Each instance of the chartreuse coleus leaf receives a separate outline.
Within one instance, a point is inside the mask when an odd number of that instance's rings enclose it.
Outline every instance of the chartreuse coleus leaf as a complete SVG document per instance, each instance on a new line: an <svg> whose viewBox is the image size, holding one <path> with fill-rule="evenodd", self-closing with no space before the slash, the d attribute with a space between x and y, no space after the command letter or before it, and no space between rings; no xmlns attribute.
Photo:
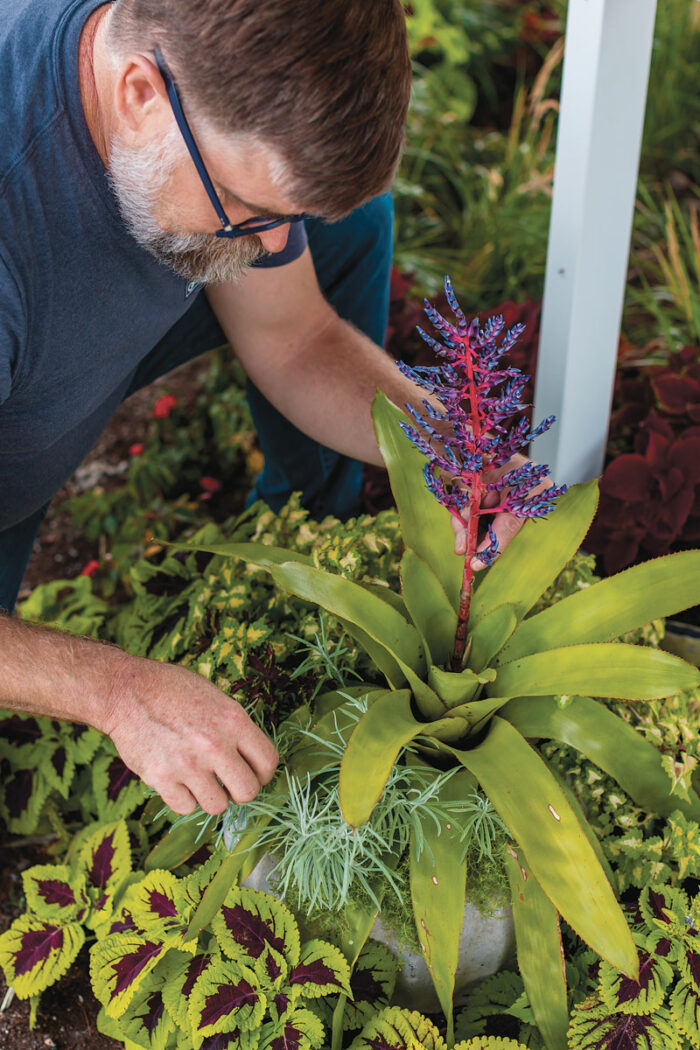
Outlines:
<svg viewBox="0 0 700 1050"><path fill-rule="evenodd" d="M669 616L700 603L700 550L690 550L659 557L633 567L562 599L519 625L504 650L503 659L512 660L531 653L569 644L606 641L642 626L654 619Z"/></svg>
<svg viewBox="0 0 700 1050"><path fill-rule="evenodd" d="M680 980L674 989L669 1000L669 1007L672 1019L679 1029L687 1038L692 1045L696 1046L700 1044L700 994L688 981Z"/></svg>
<svg viewBox="0 0 700 1050"><path fill-rule="evenodd" d="M172 1017L178 1027L189 1032L189 1008L192 992L198 979L212 964L212 960L219 958L218 953L210 954L201 951L193 956L177 951L170 951L163 963L164 980L163 991L163 1002L166 1009Z"/></svg>
<svg viewBox="0 0 700 1050"><path fill-rule="evenodd" d="M395 955L383 944L370 940L364 946L353 969L350 980L351 996L345 1007L344 1026L345 1030L357 1030L367 1023L376 1012L388 1005L394 991L399 963Z"/></svg>
<svg viewBox="0 0 700 1050"><path fill-rule="evenodd" d="M377 1046L384 1050L447 1050L447 1046L434 1023L417 1012L413 1012L395 1007L388 1007L373 1017L351 1044L350 1050L376 1050Z"/></svg>
<svg viewBox="0 0 700 1050"><path fill-rule="evenodd" d="M382 456L390 477L391 487L397 506L404 543L429 566L437 578L453 609L457 610L464 561L454 554L454 535L450 522L449 512L437 502L427 488L424 478L424 459L399 426L399 421L410 422L407 416L381 393L376 394L372 408L375 432Z"/></svg>
<svg viewBox="0 0 700 1050"><path fill-rule="evenodd" d="M577 551L587 532L598 503L598 483L594 480L572 487L558 499L556 508L543 520L528 520L494 564L489 569L473 597L469 629L475 629L481 619L497 607L506 604L514 604L518 621L522 619Z"/></svg>
<svg viewBox="0 0 700 1050"><path fill-rule="evenodd" d="M214 917L211 926L221 951L228 957L252 967L269 945L282 955L292 967L298 962L300 955L300 941L298 927L291 913L281 902L262 892L235 885L230 888L218 914Z"/></svg>
<svg viewBox="0 0 700 1050"><path fill-rule="evenodd" d="M461 933L464 920L466 877L465 850L457 828L449 823L437 825L427 820L423 829L424 843L421 852L412 834L409 852L410 885L413 913L421 951L447 1022L447 1039L450 1046L454 1042L453 997ZM476 789L476 779L466 770L461 770L442 786L439 797L442 803L461 802ZM406 760L412 765L430 768L417 757L409 755Z"/></svg>
<svg viewBox="0 0 700 1050"><path fill-rule="evenodd" d="M638 806L650 812L668 816L676 809L688 817L700 822L700 801L694 791L689 791L690 801L669 794L669 777L662 765L661 756L656 747L631 726L603 705L586 696L569 696L563 706L558 697L525 697L512 700L501 709L499 716L511 722L525 738L536 737L554 739L573 747L615 779Z"/></svg>
<svg viewBox="0 0 700 1050"><path fill-rule="evenodd" d="M253 1032L256 1046L258 1032L267 1008L266 996L259 987L254 971L237 960L230 960L219 957L199 977L191 994L188 1012L191 1029L193 1050L199 1050L206 1038L220 1033Z"/></svg>
<svg viewBox="0 0 700 1050"><path fill-rule="evenodd" d="M324 1042L324 1027L320 1019L309 1010L301 1008L285 1015L277 1021L263 1025L260 1035L260 1041L258 1050L320 1050Z"/></svg>
<svg viewBox="0 0 700 1050"><path fill-rule="evenodd" d="M636 976L638 969L637 952L627 924L610 885L564 794L542 760L511 724L497 716L492 720L487 737L473 750L456 750L443 742L442 749L450 753L475 776L522 850L528 865L544 891L569 924L597 953L627 974Z"/></svg>
<svg viewBox="0 0 700 1050"><path fill-rule="evenodd" d="M79 922L52 922L25 913L17 918L6 932L0 936L0 964L3 968L8 986L13 988L17 996L22 1000L37 995L60 979L66 972L76 957L85 940L85 933Z"/></svg>
<svg viewBox="0 0 700 1050"><path fill-rule="evenodd" d="M77 872L65 865L36 865L23 872L22 877L28 911L33 913L38 917L52 920L69 921L83 918L89 904L86 893L85 876L83 872Z"/></svg>
<svg viewBox="0 0 700 1050"><path fill-rule="evenodd" d="M148 796L149 788L138 776L129 769L118 755L107 754L99 757L92 765L93 790L99 816L102 821L113 821L130 815Z"/></svg>
<svg viewBox="0 0 700 1050"><path fill-rule="evenodd" d="M685 661L662 650L621 643L609 642L566 646L527 656L499 665L496 681L485 686L488 696L503 698L548 694L585 695L624 699L658 699L695 688L700 684L700 670Z"/></svg>
<svg viewBox="0 0 700 1050"><path fill-rule="evenodd" d="M316 998L342 992L350 996L350 971L348 963L340 950L328 942L314 938L303 945L298 961L289 971L288 984L293 989L298 988L302 998Z"/></svg>
<svg viewBox="0 0 700 1050"><path fill-rule="evenodd" d="M96 996L102 1003L108 1016L118 1018L125 1011L137 990L146 980L167 950L165 944L157 938L149 939L134 932L117 932L97 941L92 947L90 957L90 973L92 986Z"/></svg>
<svg viewBox="0 0 700 1050"><path fill-rule="evenodd" d="M87 894L93 909L85 920L89 927L95 929L109 921L112 911L114 895L131 871L131 851L128 829L123 819L105 824L96 823L88 830L86 835L82 838L76 866L85 873Z"/></svg>
<svg viewBox="0 0 700 1050"><path fill-rule="evenodd" d="M402 557L400 568L403 598L412 621L420 633L426 652L427 664L445 664L449 657L457 626L457 615L440 581L426 561L409 547Z"/></svg>
<svg viewBox="0 0 700 1050"><path fill-rule="evenodd" d="M635 1015L652 1014L664 1003L667 990L674 979L674 969L662 955L641 949L640 955L639 981L634 980L619 972L604 961L601 963L598 975L598 993L603 1003L611 1013L622 1013ZM641 948L646 938L638 935L638 941Z"/></svg>
<svg viewBox="0 0 700 1050"><path fill-rule="evenodd" d="M164 999L166 971L159 966L149 980L141 987L137 989L129 1005L119 1018L118 1023L123 1039L132 1041L135 1046L148 1050L168 1050L176 1043L177 1026L173 1017L165 1008Z"/></svg>
<svg viewBox="0 0 700 1050"><path fill-rule="evenodd" d="M548 1050L566 1050L566 1034L568 1026L567 988L562 941L557 910L534 877L517 847L508 845L505 852L506 869L509 881L516 937L518 964L537 1025Z"/></svg>
<svg viewBox="0 0 700 1050"><path fill-rule="evenodd" d="M465 733L466 725L463 719L446 717L432 722L419 722L413 714L411 707L411 694L407 689L384 695L375 701L359 721L350 738L341 762L339 778L339 797L344 819L355 827L367 821L382 793L395 762L402 748L419 735L457 739Z"/></svg>
<svg viewBox="0 0 700 1050"><path fill-rule="evenodd" d="M633 1050L680 1050L680 1034L667 1007L661 1006L651 1015L632 1015L624 1013L611 1013L595 993L574 1007L567 1036L569 1050L599 1050L606 1047L614 1048L623 1047Z"/></svg>
<svg viewBox="0 0 700 1050"><path fill-rule="evenodd" d="M148 932L149 937L156 937L169 947L176 947L184 951L196 952L197 940L188 936L187 929L187 916L182 915L180 885L184 880L179 880L170 872L163 870L154 870L129 888L123 900L123 906L130 914L136 926Z"/></svg>
<svg viewBox="0 0 700 1050"><path fill-rule="evenodd" d="M454 1050L527 1050L526 1044L520 1042L509 1038L481 1035L459 1042L454 1048Z"/></svg>

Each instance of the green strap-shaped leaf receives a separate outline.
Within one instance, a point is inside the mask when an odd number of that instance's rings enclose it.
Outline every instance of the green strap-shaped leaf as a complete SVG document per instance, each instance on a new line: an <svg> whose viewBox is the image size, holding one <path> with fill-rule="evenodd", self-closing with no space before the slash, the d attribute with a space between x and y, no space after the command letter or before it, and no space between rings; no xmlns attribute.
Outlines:
<svg viewBox="0 0 700 1050"><path fill-rule="evenodd" d="M519 968L538 1027L548 1050L567 1050L568 1009L566 980L563 950L557 910L543 891L518 849L508 845L505 856L506 868L510 885Z"/></svg>
<svg viewBox="0 0 700 1050"><path fill-rule="evenodd" d="M609 642L567 646L528 656L500 665L495 682L485 687L489 696L512 697L553 694L566 695L588 695L624 699L659 699L696 687L700 682L700 671L685 661L662 650L620 643Z"/></svg>
<svg viewBox="0 0 700 1050"><path fill-rule="evenodd" d="M450 515L436 500L428 490L424 477L425 460L399 427L399 421L411 422L407 416L382 394L378 393L374 400L372 412L377 440L390 477L392 491L398 508L402 536L406 545L425 561L434 572L454 609L458 608L459 593L463 570L463 559L454 554L454 535L450 522Z"/></svg>
<svg viewBox="0 0 700 1050"><path fill-rule="evenodd" d="M539 737L558 740L576 749L615 779L636 804L646 811L666 816L678 808L688 818L700 822L700 800L694 791L690 792L690 803L678 795L670 795L671 784L657 748L632 727L599 702L584 696L572 696L563 707L557 697L533 697L513 699L501 711L501 717L509 721L525 737Z"/></svg>
<svg viewBox="0 0 700 1050"><path fill-rule="evenodd" d="M234 557L265 568L275 565L293 561L313 566L312 558L294 550L249 542L227 542L209 545L189 544L181 542L171 543L160 541L167 546L171 546L179 550L187 550L225 556Z"/></svg>
<svg viewBox="0 0 700 1050"><path fill-rule="evenodd" d="M569 924L598 954L631 977L638 978L638 958L629 928L611 887L566 798L543 761L510 723L497 716L492 721L488 736L473 750L448 749L476 778L523 851L526 859L541 887Z"/></svg>
<svg viewBox="0 0 700 1050"><path fill-rule="evenodd" d="M184 863L198 850L212 839L213 833L208 831L201 835L201 828L198 821L189 821L172 827L154 847L147 856L144 862L144 870L148 872L158 869L172 870Z"/></svg>
<svg viewBox="0 0 700 1050"><path fill-rule="evenodd" d="M361 627L338 616L339 622L349 634L369 656L372 662L383 675L391 688L402 688L406 683L406 676L402 670L400 665L384 646L374 640Z"/></svg>
<svg viewBox="0 0 700 1050"><path fill-rule="evenodd" d="M654 559L626 570L565 598L520 624L505 648L502 658L510 660L535 652L567 644L606 641L644 625L655 618L666 617L700 603L700 550L681 552Z"/></svg>
<svg viewBox="0 0 700 1050"><path fill-rule="evenodd" d="M473 698L482 683L480 679L468 668L461 672L457 673L446 671L434 666L429 668L428 682L448 708L454 708L465 703ZM495 680L495 675L489 680Z"/></svg>
<svg viewBox="0 0 700 1050"><path fill-rule="evenodd" d="M408 547L403 556L400 568L403 598L412 619L427 647L426 659L429 663L446 664L453 646L457 623L457 616L438 578L428 564L412 549Z"/></svg>
<svg viewBox="0 0 700 1050"><path fill-rule="evenodd" d="M339 778L339 797L344 818L351 825L358 826L366 822L382 793L395 762L402 748L417 736L423 734L444 739L459 739L466 727L462 719L445 718L426 723L418 721L412 713L410 692L405 689L385 695L376 700L358 723L348 742L341 764Z"/></svg>
<svg viewBox="0 0 700 1050"><path fill-rule="evenodd" d="M414 918L421 950L447 1022L447 1039L450 1046L454 1044L453 997L461 934L464 918L466 879L465 851L456 827L448 825L437 828L432 821L426 821L424 829L425 846L418 857L416 838L411 838L409 857L411 894ZM440 802L461 802L476 788L475 779L465 769L447 780L440 792ZM413 756L409 756L410 763L429 769L426 764Z"/></svg>
<svg viewBox="0 0 700 1050"><path fill-rule="evenodd" d="M517 624L516 607L511 603L498 606L485 615L471 632L469 636L471 647L469 655L469 665L474 671L478 672L490 666L516 628Z"/></svg>
<svg viewBox="0 0 700 1050"><path fill-rule="evenodd" d="M598 488L596 480L573 486L558 500L557 507L543 520L526 522L518 533L491 568L477 590L472 602L470 625L475 627L485 615L498 606L509 603L515 604L518 620L522 619L581 545L597 507Z"/></svg>
<svg viewBox="0 0 700 1050"><path fill-rule="evenodd" d="M358 626L392 655L418 674L425 671L426 665L418 633L400 614L384 601L347 578L329 573L311 566L293 562L270 567L270 572L276 582L298 596L321 606L330 612Z"/></svg>

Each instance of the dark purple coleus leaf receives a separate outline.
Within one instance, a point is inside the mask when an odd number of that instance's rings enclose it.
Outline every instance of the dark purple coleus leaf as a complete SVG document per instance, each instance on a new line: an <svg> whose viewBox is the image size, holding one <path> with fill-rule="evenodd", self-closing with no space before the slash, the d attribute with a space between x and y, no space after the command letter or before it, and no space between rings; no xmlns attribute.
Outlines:
<svg viewBox="0 0 700 1050"><path fill-rule="evenodd" d="M664 895L658 891L651 889L649 891L649 903L655 918L665 923L671 923L667 914L665 914L664 909L668 909L670 906Z"/></svg>
<svg viewBox="0 0 700 1050"><path fill-rule="evenodd" d="M638 982L624 975L622 975L616 996L618 1006L634 1000L638 998L642 991L646 991L653 977L653 958L645 953L640 953L640 976Z"/></svg>
<svg viewBox="0 0 700 1050"><path fill-rule="evenodd" d="M356 969L351 976L351 988L353 995L353 1000L355 1003L362 1002L373 1004L381 999L385 999L384 991L381 984L374 975L371 969Z"/></svg>
<svg viewBox="0 0 700 1050"><path fill-rule="evenodd" d="M270 1050L299 1050L306 1040L301 1031L290 1022L286 1024L281 1034L269 1043Z"/></svg>
<svg viewBox="0 0 700 1050"><path fill-rule="evenodd" d="M115 756L109 764L107 768L107 799L112 802L116 801L121 793L131 782L139 779L136 774L132 772L118 756Z"/></svg>
<svg viewBox="0 0 700 1050"><path fill-rule="evenodd" d="M379 1034L366 1041L366 1045L373 1050L406 1050L406 1042L398 1033L396 1041L389 1042L383 1035Z"/></svg>
<svg viewBox="0 0 700 1050"><path fill-rule="evenodd" d="M288 1010L291 1000L285 993L276 993L273 998L274 1005L278 1016L281 1017Z"/></svg>
<svg viewBox="0 0 700 1050"><path fill-rule="evenodd" d="M211 1025L215 1025L218 1020L227 1015L233 1010L243 1006L255 1004L258 1000L258 993L244 978L235 983L228 983L221 985L217 991L211 995L206 997L205 1003L200 1015L198 1029Z"/></svg>
<svg viewBox="0 0 700 1050"><path fill-rule="evenodd" d="M70 884L62 880L56 879L37 879L36 884L37 892L47 904L56 905L67 908L74 906L77 903L74 892Z"/></svg>
<svg viewBox="0 0 700 1050"><path fill-rule="evenodd" d="M34 770L26 769L19 769L4 785L5 803L9 817L14 820L19 819L28 809L31 798L35 780Z"/></svg>
<svg viewBox="0 0 700 1050"><path fill-rule="evenodd" d="M27 973L44 962L53 950L59 950L63 944L63 930L60 926L44 923L41 929L26 931L22 936L20 950L14 954L15 977L17 977Z"/></svg>
<svg viewBox="0 0 700 1050"><path fill-rule="evenodd" d="M43 736L41 726L34 718L22 718L16 715L0 719L0 737L13 745L17 746L38 741Z"/></svg>
<svg viewBox="0 0 700 1050"><path fill-rule="evenodd" d="M700 954L689 950L687 950L685 954L689 975L697 989L700 990Z"/></svg>
<svg viewBox="0 0 700 1050"><path fill-rule="evenodd" d="M239 1050L241 1030L237 1029L230 1033L222 1033L209 1036L204 1038L200 1050Z"/></svg>
<svg viewBox="0 0 700 1050"><path fill-rule="evenodd" d="M182 990L183 997L189 997L196 982L199 977L209 965L210 961L210 956L203 954L194 957L189 964Z"/></svg>
<svg viewBox="0 0 700 1050"><path fill-rule="evenodd" d="M135 923L130 913L125 910L122 914L122 918L113 922L108 930L109 934L120 932L135 931L137 928Z"/></svg>
<svg viewBox="0 0 700 1050"><path fill-rule="evenodd" d="M147 902L150 911L162 918L166 918L177 917L178 914L176 904L166 894L154 889L147 894Z"/></svg>
<svg viewBox="0 0 700 1050"><path fill-rule="evenodd" d="M264 919L237 903L232 907L223 907L222 912L226 927L234 939L252 958L257 959L262 953L267 943L277 951L284 953L284 942L275 932L271 922Z"/></svg>
<svg viewBox="0 0 700 1050"><path fill-rule="evenodd" d="M289 979L289 985L302 984L312 984L325 985L332 984L342 987L341 983L332 967L320 960L312 960L301 963L292 969Z"/></svg>
<svg viewBox="0 0 700 1050"><path fill-rule="evenodd" d="M114 871L113 862L115 853L114 832L109 832L94 851L86 874L89 883L93 886L99 888L104 888L107 884Z"/></svg>
<svg viewBox="0 0 700 1050"><path fill-rule="evenodd" d="M145 1006L145 1012L137 1015L142 1022L144 1027L150 1036L152 1036L163 1016L165 1007L163 1001L161 991L155 991L147 998Z"/></svg>
<svg viewBox="0 0 700 1050"><path fill-rule="evenodd" d="M116 984L112 996L113 998L130 986L149 963L163 951L163 944L146 941L134 951L126 954L112 963L111 967L117 976Z"/></svg>
<svg viewBox="0 0 700 1050"><path fill-rule="evenodd" d="M55 750L51 756L51 763L56 772L59 777L62 777L65 769L67 755L65 747L61 745L55 749Z"/></svg>

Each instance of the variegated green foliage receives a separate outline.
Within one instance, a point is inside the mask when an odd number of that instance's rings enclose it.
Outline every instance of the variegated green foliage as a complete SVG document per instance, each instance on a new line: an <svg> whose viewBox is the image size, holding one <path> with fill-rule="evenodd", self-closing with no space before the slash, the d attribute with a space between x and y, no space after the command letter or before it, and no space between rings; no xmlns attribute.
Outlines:
<svg viewBox="0 0 700 1050"><path fill-rule="evenodd" d="M433 1022L419 1013L390 1006L371 1019L351 1044L350 1050L434 1050L528 1050L526 1045L509 1038L480 1035L454 1044L445 1040Z"/></svg>
<svg viewBox="0 0 700 1050"><path fill-rule="evenodd" d="M519 845L531 879L545 900L608 962L636 979L639 965L638 952L582 814L525 737L561 739L596 761L634 797L657 812L670 812L664 789L669 779L660 755L603 706L585 700L566 707L570 695L652 700L698 687L700 671L681 660L654 648L615 641L624 634L700 601L700 552L691 551L658 559L582 589L550 606L533 610L584 539L597 504L597 484L573 486L546 521L529 521L482 580L473 598L470 628L474 640L463 672L451 673L438 665L448 650L441 633L451 627L461 572L460 560L453 555L449 518L426 489L413 447L398 426L402 413L378 394L373 411L378 441L389 469L406 550L401 570L402 600L382 601L373 589L284 548L238 541L199 548L220 555L227 554L265 569L280 587L329 611L364 647L392 690L370 706L349 739L341 767L340 798L346 820L357 826L367 821L396 762L403 762L406 745L418 746L424 758L459 763L479 782ZM562 1003L567 1002L563 971L555 997L535 996L533 1007L549 1050L563 1048ZM523 952L530 990L546 984L539 955ZM415 914L419 915L433 898L429 883L416 868ZM700 818L700 800L691 787L684 801L688 817Z"/></svg>
<svg viewBox="0 0 700 1050"><path fill-rule="evenodd" d="M187 939L187 923L212 870L179 879L169 872L155 870L129 887L122 900L121 920L91 950L91 975L94 991L103 1004L100 1029L129 1046L130 1042L146 1050L167 1050L171 1046L260 1050L282 1046L291 1050L318 1050L324 1044L323 1003L330 996L351 995L350 969L339 948L315 938L302 943L296 922L282 903L261 892L232 886L210 932L197 939ZM384 976L380 968L377 981Z"/></svg>
<svg viewBox="0 0 700 1050"><path fill-rule="evenodd" d="M93 825L81 833L79 845L69 863L61 865L38 865L26 870L22 876L27 909L0 938L0 960L7 982L21 999L36 996L61 978L75 959L85 940L85 930L101 931L110 923L116 891L131 872L131 853L128 830L124 821Z"/></svg>
<svg viewBox="0 0 700 1050"><path fill-rule="evenodd" d="M697 928L700 921L700 893L692 898L681 889L658 884L645 887L630 912L634 937L640 951L640 980L635 982L603 961L598 968L595 989L585 1000L574 1007L567 1037L570 1050L623 1046L633 1048L684 1048L700 1045L700 935Z"/></svg>

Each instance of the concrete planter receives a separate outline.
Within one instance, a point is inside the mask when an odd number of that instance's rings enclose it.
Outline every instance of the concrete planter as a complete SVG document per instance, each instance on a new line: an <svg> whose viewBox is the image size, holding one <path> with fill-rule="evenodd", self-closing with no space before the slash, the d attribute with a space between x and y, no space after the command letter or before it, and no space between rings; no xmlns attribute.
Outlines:
<svg viewBox="0 0 700 1050"><path fill-rule="evenodd" d="M474 905L467 903L464 915L455 988L455 1001L458 1005L465 997L465 991L474 982L497 972L514 958L515 946L514 925L510 908L501 909L493 917L485 918ZM422 956L406 948L400 947L394 934L387 929L379 916L374 925L370 937L388 946L404 963L399 975L393 1000L395 1004L426 1012L439 1012L440 1008L428 971ZM266 854L243 885L276 895L269 881L269 876L274 864L273 858Z"/></svg>

